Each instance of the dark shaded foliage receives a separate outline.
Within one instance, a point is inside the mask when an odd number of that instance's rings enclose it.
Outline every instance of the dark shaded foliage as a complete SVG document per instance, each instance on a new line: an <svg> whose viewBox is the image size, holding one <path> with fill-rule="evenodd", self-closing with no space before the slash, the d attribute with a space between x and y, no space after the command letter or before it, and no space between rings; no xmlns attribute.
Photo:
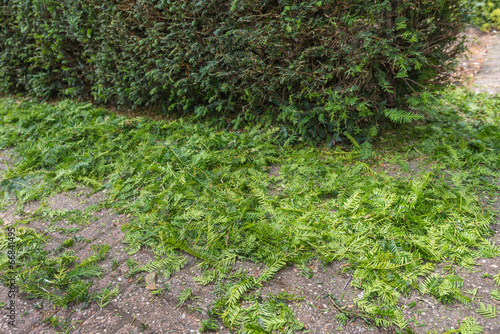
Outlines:
<svg viewBox="0 0 500 334"><path fill-rule="evenodd" d="M462 51L462 44L456 38L461 28L459 0L326 0L322 1L274 0L206 0L192 1L160 0L134 0L97 2L90 0L13 0L0 3L0 90L10 92L26 92L44 98L58 96L91 98L100 103L113 103L128 106L154 108L160 112L179 112L194 113L200 116L215 115L237 127L242 123L264 122L288 126L288 132L315 139L324 139L330 134L338 135L346 131L357 136L362 128L370 128L373 136L377 125L389 119L396 122L411 121L416 116L402 110L417 105L425 88L446 83L456 55Z"/></svg>

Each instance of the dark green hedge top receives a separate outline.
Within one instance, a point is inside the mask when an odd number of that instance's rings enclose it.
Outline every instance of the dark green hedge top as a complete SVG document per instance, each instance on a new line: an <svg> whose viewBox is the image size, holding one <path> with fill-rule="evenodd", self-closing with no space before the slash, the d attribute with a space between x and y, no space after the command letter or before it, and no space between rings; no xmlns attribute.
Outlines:
<svg viewBox="0 0 500 334"><path fill-rule="evenodd" d="M42 97L65 96L94 99L98 102L137 106L152 106L163 112L176 111L194 112L200 115L219 115L228 120L252 122L258 115L267 115L273 122L286 125L306 136L320 138L347 130L357 132L365 125L379 123L389 118L395 121L407 121L417 117L401 109L416 105L426 88L447 83L456 55L463 50L462 43L457 43L457 35L461 29L459 0L333 0L315 1L281 0L128 0L124 1L60 0L11 0L0 3L0 90L10 92L25 92Z"/></svg>

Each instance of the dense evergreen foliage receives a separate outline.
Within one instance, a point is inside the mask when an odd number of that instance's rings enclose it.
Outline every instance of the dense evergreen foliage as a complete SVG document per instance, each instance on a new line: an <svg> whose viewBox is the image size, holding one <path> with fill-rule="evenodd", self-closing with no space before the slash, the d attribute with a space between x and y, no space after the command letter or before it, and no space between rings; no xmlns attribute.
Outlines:
<svg viewBox="0 0 500 334"><path fill-rule="evenodd" d="M452 0L342 0L209 0L193 1L161 0L135 0L95 2L90 0L14 0L0 2L0 90L6 92L27 92L42 98L65 97L91 98L100 103L112 103L126 106L149 107L165 113L180 111L201 116L216 115L237 127L242 123L253 124L257 121L285 125L284 132L317 139L327 138L331 134L337 136L345 131L359 138L360 128L369 128L372 135L377 132L375 127L388 119L398 122L409 121L418 117L407 110L425 96L421 94L427 87L446 82L456 54L462 50L462 43L457 43L457 35L461 27L460 2Z"/></svg>

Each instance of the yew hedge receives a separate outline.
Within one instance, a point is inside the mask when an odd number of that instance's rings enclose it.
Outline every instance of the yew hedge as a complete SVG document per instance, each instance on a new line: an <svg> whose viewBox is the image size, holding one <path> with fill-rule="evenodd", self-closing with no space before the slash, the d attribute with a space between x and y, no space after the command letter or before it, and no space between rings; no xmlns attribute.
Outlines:
<svg viewBox="0 0 500 334"><path fill-rule="evenodd" d="M181 111L202 116L214 115L237 126L242 123L266 122L281 126L301 136L320 139L348 132L355 135L367 128L373 136L378 126L389 119L397 122L410 121L418 116L409 111L421 101L427 90L448 83L455 64L454 58L465 49L458 35L462 28L460 0L325 0L321 1L277 0L108 0L5 0L0 3L0 91L27 93L41 98L74 97L130 107L149 107L164 113Z"/></svg>

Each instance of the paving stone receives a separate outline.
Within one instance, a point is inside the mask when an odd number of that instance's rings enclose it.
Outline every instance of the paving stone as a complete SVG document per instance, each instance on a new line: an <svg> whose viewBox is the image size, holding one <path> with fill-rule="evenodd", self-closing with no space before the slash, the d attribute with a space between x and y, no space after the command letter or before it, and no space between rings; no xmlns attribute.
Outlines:
<svg viewBox="0 0 500 334"><path fill-rule="evenodd" d="M472 91L479 93L486 93L494 95L500 94L500 35L497 34L494 38L492 43L488 51L487 59L486 60L481 67L478 73L472 86Z"/></svg>

